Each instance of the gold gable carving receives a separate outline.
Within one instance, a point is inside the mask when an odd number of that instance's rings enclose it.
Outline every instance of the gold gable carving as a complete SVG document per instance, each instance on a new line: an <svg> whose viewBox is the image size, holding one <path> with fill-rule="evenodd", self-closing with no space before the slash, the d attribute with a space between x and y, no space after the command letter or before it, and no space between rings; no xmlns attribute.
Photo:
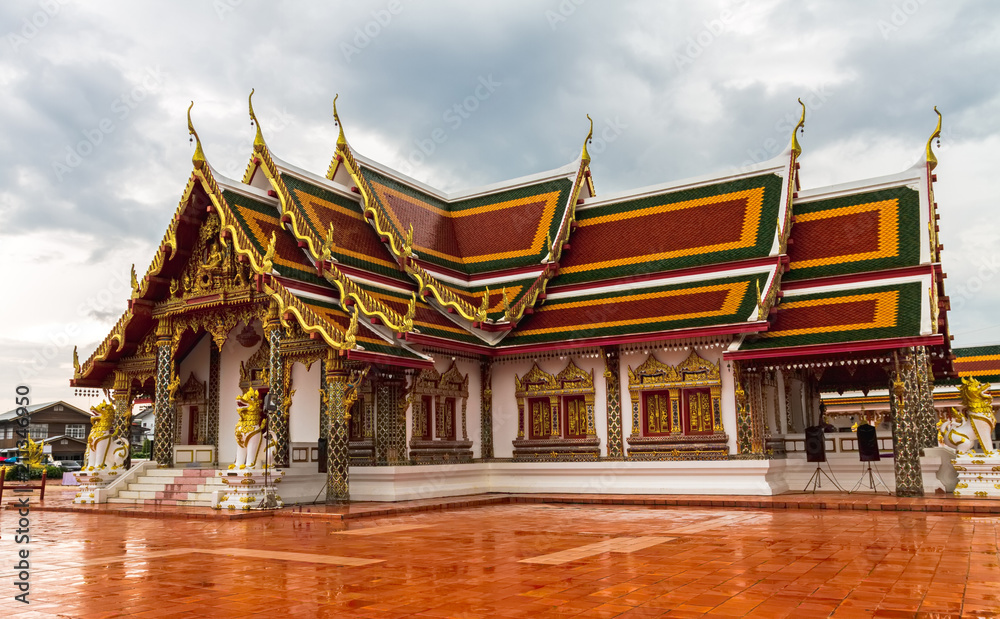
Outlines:
<svg viewBox="0 0 1000 619"><path fill-rule="evenodd" d="M515 374L515 395L520 398L538 396L556 396L594 393L594 379L593 372L588 373L577 366L571 358L566 368L554 376L540 369L535 362L529 371L521 379Z"/></svg>
<svg viewBox="0 0 1000 619"><path fill-rule="evenodd" d="M457 367L457 363L453 363L445 373L441 374L432 368L422 370L416 379L413 389L414 394L468 398L468 375L461 374Z"/></svg>
<svg viewBox="0 0 1000 619"><path fill-rule="evenodd" d="M719 366L705 359L692 350L688 357L681 363L676 366L672 366L662 363L651 353L645 362L634 370L628 366L629 384L630 390L657 389L691 386L712 386L721 384Z"/></svg>
<svg viewBox="0 0 1000 619"><path fill-rule="evenodd" d="M205 400L207 391L205 383L197 379L193 372L191 372L186 382L179 388L178 400L185 402L199 402Z"/></svg>
<svg viewBox="0 0 1000 619"><path fill-rule="evenodd" d="M241 362L240 369L240 389L243 391L252 386L258 389L269 386L268 373L270 346L268 341L264 340L250 358L245 362Z"/></svg>

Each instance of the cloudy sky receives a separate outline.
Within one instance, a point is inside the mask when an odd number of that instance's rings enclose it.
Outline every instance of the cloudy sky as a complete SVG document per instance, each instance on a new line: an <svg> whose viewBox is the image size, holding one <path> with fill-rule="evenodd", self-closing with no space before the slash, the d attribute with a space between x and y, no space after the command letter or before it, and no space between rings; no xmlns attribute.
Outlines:
<svg viewBox="0 0 1000 619"><path fill-rule="evenodd" d="M12 407L15 383L28 383L35 401L62 399L84 404L68 386L73 344L85 360L125 308L130 264L144 272L176 206L190 171L191 151L184 116L189 101L210 162L224 174L239 178L249 157L253 135L245 99L255 87L255 108L273 152L284 160L323 174L337 139L329 108L334 94L354 149L447 191L560 167L577 156L591 113L598 138L590 149L599 194L736 168L775 155L788 141L801 96L809 107L800 175L806 188L899 172L916 162L935 123L934 104L945 114L937 188L956 345L1000 342L1000 232L994 203L1000 191L995 164L1000 147L1000 9L991 1L891 0L867 1L739 0L691 3L648 1L555 0L484 2L385 0L371 2L177 1L162 3L5 0L0 6L0 261L5 288L0 313L0 411Z"/></svg>

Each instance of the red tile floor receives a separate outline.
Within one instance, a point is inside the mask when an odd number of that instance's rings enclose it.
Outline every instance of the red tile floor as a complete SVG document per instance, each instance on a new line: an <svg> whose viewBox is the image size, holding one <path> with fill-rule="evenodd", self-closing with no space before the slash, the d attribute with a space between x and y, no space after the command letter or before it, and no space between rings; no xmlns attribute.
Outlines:
<svg viewBox="0 0 1000 619"><path fill-rule="evenodd" d="M454 509L431 511L433 500L410 506L424 509L385 515L386 507L357 505L347 509L284 510L279 516L244 519L170 517L152 520L104 511L31 511L31 605L13 602L11 568L18 546L12 541L18 518L15 510L0 510L0 607L3 617L214 617L280 616L297 617L796 617L1000 617L999 515L932 511L887 511L852 497L813 497L814 505L828 503L827 509L798 509L786 504L779 509L662 505L627 505L497 502L493 498L451 500Z"/></svg>

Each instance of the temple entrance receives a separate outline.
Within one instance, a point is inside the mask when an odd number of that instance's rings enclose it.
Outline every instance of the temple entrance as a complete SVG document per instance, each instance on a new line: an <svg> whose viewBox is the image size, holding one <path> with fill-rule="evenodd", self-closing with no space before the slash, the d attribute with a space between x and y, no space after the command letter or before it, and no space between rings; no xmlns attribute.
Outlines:
<svg viewBox="0 0 1000 619"><path fill-rule="evenodd" d="M207 422L207 395L206 384L191 373L182 387L178 390L176 408L176 422L174 452L174 462L176 466L191 467L210 467L215 461L215 447L209 440L209 430Z"/></svg>

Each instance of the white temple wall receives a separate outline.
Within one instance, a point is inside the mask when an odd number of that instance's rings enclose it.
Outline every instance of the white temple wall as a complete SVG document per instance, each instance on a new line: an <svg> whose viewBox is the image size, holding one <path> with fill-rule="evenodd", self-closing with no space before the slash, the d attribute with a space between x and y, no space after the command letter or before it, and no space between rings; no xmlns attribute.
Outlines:
<svg viewBox="0 0 1000 619"><path fill-rule="evenodd" d="M321 365L317 360L308 370L303 363L294 363L291 367L291 388L295 391L289 411L289 442L294 443L308 443L317 444L319 437L320 409Z"/></svg>
<svg viewBox="0 0 1000 619"><path fill-rule="evenodd" d="M235 428L238 418L236 407L236 398L243 393L240 387L240 365L251 357L264 340L263 330L259 321L255 321L251 324L261 340L249 347L245 347L234 337L229 337L223 347L220 356L219 463L224 464L233 462L236 454ZM230 333L241 331L244 325L240 323Z"/></svg>
<svg viewBox="0 0 1000 619"><path fill-rule="evenodd" d="M495 362L492 375L494 456L498 458L513 458L513 440L517 439L518 423L518 414L514 378L515 374L522 376L529 371L533 362L529 359L506 362ZM551 367L543 361L538 364L545 371L552 371Z"/></svg>

